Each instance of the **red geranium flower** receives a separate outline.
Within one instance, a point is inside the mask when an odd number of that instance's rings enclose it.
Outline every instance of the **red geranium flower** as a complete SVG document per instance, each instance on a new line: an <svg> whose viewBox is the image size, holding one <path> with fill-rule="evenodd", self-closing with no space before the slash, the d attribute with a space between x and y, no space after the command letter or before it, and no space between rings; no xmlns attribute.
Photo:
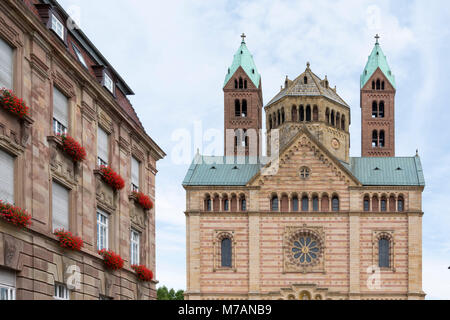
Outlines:
<svg viewBox="0 0 450 320"><path fill-rule="evenodd" d="M75 251L80 251L81 249L84 245L83 240L79 237L75 236L70 232L63 229L59 229L54 232L54 233L58 238L61 247L71 249Z"/></svg>
<svg viewBox="0 0 450 320"><path fill-rule="evenodd" d="M74 162L80 162L85 160L86 158L86 152L85 148L80 145L75 139L70 136L66 135L61 135L61 137L63 144L63 150L71 157Z"/></svg>
<svg viewBox="0 0 450 320"><path fill-rule="evenodd" d="M131 268L134 269L137 274L139 279L146 282L150 282L153 278L153 272L147 268L143 265L132 265Z"/></svg>
<svg viewBox="0 0 450 320"><path fill-rule="evenodd" d="M24 210L1 200L0 201L0 217L2 218L8 222L13 224L17 226L25 228L31 225L31 215L30 215Z"/></svg>
<svg viewBox="0 0 450 320"><path fill-rule="evenodd" d="M104 262L105 266L107 269L114 270L118 270L122 268L124 264L124 260L117 254L110 250L103 249L97 252L104 257Z"/></svg>
<svg viewBox="0 0 450 320"><path fill-rule="evenodd" d="M141 207L147 210L151 210L153 207L153 203L149 196L141 192L133 192L133 195L136 197L137 201Z"/></svg>
<svg viewBox="0 0 450 320"><path fill-rule="evenodd" d="M29 113L29 109L26 105L26 103L22 100L24 99L19 99L13 92L12 90L9 90L5 88L1 88L0 91L0 105L6 110L14 114L20 118L22 118L28 115Z"/></svg>
<svg viewBox="0 0 450 320"><path fill-rule="evenodd" d="M110 166L102 166L101 165L100 170L101 171L103 176L103 180L114 189L116 190L120 190L124 188L125 187L125 183L123 178L109 167Z"/></svg>

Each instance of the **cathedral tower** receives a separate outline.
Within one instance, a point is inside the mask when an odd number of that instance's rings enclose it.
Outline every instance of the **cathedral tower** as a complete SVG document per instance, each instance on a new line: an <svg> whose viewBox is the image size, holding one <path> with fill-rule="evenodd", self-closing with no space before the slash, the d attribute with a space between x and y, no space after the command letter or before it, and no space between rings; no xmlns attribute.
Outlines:
<svg viewBox="0 0 450 320"><path fill-rule="evenodd" d="M242 34L242 41L240 46L234 57L232 64L227 73L223 89L224 93L224 102L225 156L260 156L262 153L261 139L262 119L262 109L263 101L261 83L261 77L258 72L252 56L247 47L245 41L245 34Z"/></svg>
<svg viewBox="0 0 450 320"><path fill-rule="evenodd" d="M361 110L362 128L361 126L362 137L361 141L362 145L361 153L363 157L395 157L395 99L396 89L395 78L389 66L378 41L379 37L377 34L375 46L371 54L361 77Z"/></svg>

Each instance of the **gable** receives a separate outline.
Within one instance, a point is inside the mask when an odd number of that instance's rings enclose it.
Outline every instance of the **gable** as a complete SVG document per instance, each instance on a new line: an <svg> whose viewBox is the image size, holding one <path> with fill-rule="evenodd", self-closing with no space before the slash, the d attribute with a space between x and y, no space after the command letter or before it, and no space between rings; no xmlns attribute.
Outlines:
<svg viewBox="0 0 450 320"><path fill-rule="evenodd" d="M362 90L373 90L372 87L372 81L377 81L377 79L381 79L379 80L385 82L385 90L383 91L395 91L396 89L392 85L390 81L382 71L380 68L377 68L370 78L367 81L363 87Z"/></svg>
<svg viewBox="0 0 450 320"><path fill-rule="evenodd" d="M235 85L234 81L236 78L239 82L239 78L242 78L243 80L247 80L247 89L258 89L259 86L257 87L250 78L242 67L239 67L235 72L233 75L231 75L228 81L224 86L224 90L235 90Z"/></svg>

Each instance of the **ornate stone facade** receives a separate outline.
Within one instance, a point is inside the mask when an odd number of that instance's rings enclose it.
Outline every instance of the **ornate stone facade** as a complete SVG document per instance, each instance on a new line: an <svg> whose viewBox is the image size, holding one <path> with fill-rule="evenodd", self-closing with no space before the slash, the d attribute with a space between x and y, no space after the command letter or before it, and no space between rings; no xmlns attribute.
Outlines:
<svg viewBox="0 0 450 320"><path fill-rule="evenodd" d="M18 97L23 98L30 108L30 115L21 120L0 109L0 150L12 156L14 160L14 203L32 214L32 226L28 229L19 229L0 219L0 270L15 273L15 295L17 299L54 299L56 283L67 283L76 270L80 272L80 286L70 291L70 299L156 299L156 280L149 283L140 283L130 265L130 228L140 231L140 262L155 272L155 209L145 212L135 203L131 190L131 156L140 161L140 190L155 200L155 188L156 162L166 156L157 144L147 135L127 97L133 93L106 60L99 61L101 56L79 30L66 27L67 15L56 1L20 0L0 1L0 40L6 42L13 50L13 80L12 89ZM62 249L53 233L52 220L52 182L56 182L69 191L69 221L70 231L84 240L84 247L80 253ZM54 133L53 122L53 90L54 86L68 99L68 134L75 138L86 150L87 156L84 162L76 164L63 152L61 138ZM124 269L115 272L105 271L102 258L97 252L97 209L109 214L109 248L122 256L125 261ZM99 126L109 134L109 165L124 178L126 187L116 192L102 180L97 159L97 130ZM113 92L109 91L96 76L95 66L101 63L113 81ZM56 15L64 27L64 41L45 23L52 14ZM75 47L81 52L82 61L75 51Z"/></svg>

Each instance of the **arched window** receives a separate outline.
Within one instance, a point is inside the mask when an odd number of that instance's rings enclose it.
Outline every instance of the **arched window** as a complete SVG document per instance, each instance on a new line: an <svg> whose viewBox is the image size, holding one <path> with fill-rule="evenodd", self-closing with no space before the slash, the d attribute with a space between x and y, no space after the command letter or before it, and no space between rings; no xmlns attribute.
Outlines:
<svg viewBox="0 0 450 320"><path fill-rule="evenodd" d="M396 210L396 200L394 196L392 194L389 199L389 211L391 212L395 212Z"/></svg>
<svg viewBox="0 0 450 320"><path fill-rule="evenodd" d="M245 98L242 102L242 117L245 117L243 118L247 117L248 113L247 115L247 101Z"/></svg>
<svg viewBox="0 0 450 320"><path fill-rule="evenodd" d="M243 211L247 211L247 205L245 195L241 195L240 200L240 210Z"/></svg>
<svg viewBox="0 0 450 320"><path fill-rule="evenodd" d="M244 80L244 89L247 89L247 80Z"/></svg>
<svg viewBox="0 0 450 320"><path fill-rule="evenodd" d="M379 136L379 147L383 148L384 146L385 148L385 131L383 130L381 130Z"/></svg>
<svg viewBox="0 0 450 320"><path fill-rule="evenodd" d="M378 106L377 101L373 101L372 106L372 118L377 118L378 116Z"/></svg>
<svg viewBox="0 0 450 320"><path fill-rule="evenodd" d="M335 113L333 109L331 112L331 125L334 126L335 126Z"/></svg>
<svg viewBox="0 0 450 320"><path fill-rule="evenodd" d="M307 196L306 195L302 197L302 211L304 212L308 212L309 210L309 200Z"/></svg>
<svg viewBox="0 0 450 320"><path fill-rule="evenodd" d="M285 121L285 112L283 107L281 113L281 119L282 117L281 122L284 123Z"/></svg>
<svg viewBox="0 0 450 320"><path fill-rule="evenodd" d="M329 125L330 121L330 112L328 108L326 110L326 121Z"/></svg>
<svg viewBox="0 0 450 320"><path fill-rule="evenodd" d="M404 210L404 198L401 196L399 196L397 202L398 213L399 212L403 212Z"/></svg>
<svg viewBox="0 0 450 320"><path fill-rule="evenodd" d="M242 89L243 89L243 79L241 78L239 78L239 88Z"/></svg>
<svg viewBox="0 0 450 320"><path fill-rule="evenodd" d="M379 241L378 245L379 245L378 251L379 257L379 267L382 268L389 268L390 266L390 243L389 239L385 238L380 238Z"/></svg>
<svg viewBox="0 0 450 320"><path fill-rule="evenodd" d="M276 128L277 127L277 123L276 114L274 111L273 116L273 127Z"/></svg>
<svg viewBox="0 0 450 320"><path fill-rule="evenodd" d="M276 195L272 197L271 202L271 208L273 212L278 212L279 210L279 203L278 198Z"/></svg>
<svg viewBox="0 0 450 320"><path fill-rule="evenodd" d="M380 118L384 118L385 116L385 105L384 101L381 101L379 105L379 109L378 116Z"/></svg>
<svg viewBox="0 0 450 320"><path fill-rule="evenodd" d="M319 200L318 196L313 196L313 211L315 212L319 211Z"/></svg>
<svg viewBox="0 0 450 320"><path fill-rule="evenodd" d="M375 90L375 81L372 81L372 90Z"/></svg>
<svg viewBox="0 0 450 320"><path fill-rule="evenodd" d="M387 201L386 197L383 196L381 199L381 210L382 212L386 212L387 210Z"/></svg>
<svg viewBox="0 0 450 320"><path fill-rule="evenodd" d="M337 112L336 117L336 127L338 127L339 129L340 125L340 114L341 113Z"/></svg>
<svg viewBox="0 0 450 320"><path fill-rule="evenodd" d="M367 195L364 199L364 203L363 204L365 213L366 212L370 211L370 199Z"/></svg>
<svg viewBox="0 0 450 320"><path fill-rule="evenodd" d="M341 129L345 131L346 130L345 115L342 115L341 124Z"/></svg>
<svg viewBox="0 0 450 320"><path fill-rule="evenodd" d="M301 122L305 121L305 119L304 106L302 105L300 105L299 110L299 119Z"/></svg>
<svg viewBox="0 0 450 320"><path fill-rule="evenodd" d="M235 117L240 117L241 115L240 102L237 98L235 101Z"/></svg>
<svg viewBox="0 0 450 320"><path fill-rule="evenodd" d="M319 107L315 106L313 108L313 121L319 121L319 113L318 108Z"/></svg>
<svg viewBox="0 0 450 320"><path fill-rule="evenodd" d="M223 238L221 242L221 267L226 267L231 268L232 266L232 243L230 238Z"/></svg>
<svg viewBox="0 0 450 320"><path fill-rule="evenodd" d="M208 195L207 194L205 201L205 210L208 211L212 211L212 204L211 197Z"/></svg>
<svg viewBox="0 0 450 320"><path fill-rule="evenodd" d="M321 205L322 211L327 212L329 211L329 199L328 195L323 195L322 198Z"/></svg>
<svg viewBox="0 0 450 320"><path fill-rule="evenodd" d="M305 75L304 80L304 84L307 84L308 83L308 79Z"/></svg>
<svg viewBox="0 0 450 320"><path fill-rule="evenodd" d="M299 197L295 196L292 199L292 211L297 212L299 209L299 203L298 198Z"/></svg>
<svg viewBox="0 0 450 320"><path fill-rule="evenodd" d="M294 106L292 106L291 113L292 120L293 122L297 122L298 117L296 116L298 116L297 113L297 108L294 104Z"/></svg>
<svg viewBox="0 0 450 320"><path fill-rule="evenodd" d="M385 83L383 80L381 84L381 89L384 90L385 90Z"/></svg>
<svg viewBox="0 0 450 320"><path fill-rule="evenodd" d="M231 202L231 210L232 212L236 212L237 210L237 199L236 195L232 195Z"/></svg>
<svg viewBox="0 0 450 320"><path fill-rule="evenodd" d="M379 79L377 79L376 84L376 90L380 90L381 84Z"/></svg>
<svg viewBox="0 0 450 320"><path fill-rule="evenodd" d="M216 195L214 196L213 205L213 210L216 212L220 210L220 199L218 195Z"/></svg>
<svg viewBox="0 0 450 320"><path fill-rule="evenodd" d="M235 89L238 89L238 81L236 78L234 81L235 85Z"/></svg>
<svg viewBox="0 0 450 320"><path fill-rule="evenodd" d="M311 121L311 109L310 105L307 105L306 110L306 121L309 122Z"/></svg>
<svg viewBox="0 0 450 320"><path fill-rule="evenodd" d="M372 147L378 147L378 133L375 129L372 133Z"/></svg>
<svg viewBox="0 0 450 320"><path fill-rule="evenodd" d="M272 117L273 116L269 115L269 130L273 129L272 128Z"/></svg>
<svg viewBox="0 0 450 320"><path fill-rule="evenodd" d="M379 201L377 196L375 196L377 195L373 196L372 201L372 211L376 212L379 211Z"/></svg>
<svg viewBox="0 0 450 320"><path fill-rule="evenodd" d="M230 203L228 198L226 198L228 197L224 198L223 203L223 211L229 211L230 209Z"/></svg>
<svg viewBox="0 0 450 320"><path fill-rule="evenodd" d="M336 196L335 195L332 199L332 209L334 212L338 212L340 209L339 198Z"/></svg>
<svg viewBox="0 0 450 320"><path fill-rule="evenodd" d="M278 127L281 123L281 114L280 110L276 111L278 112L277 118L278 122L277 120Z"/></svg>

